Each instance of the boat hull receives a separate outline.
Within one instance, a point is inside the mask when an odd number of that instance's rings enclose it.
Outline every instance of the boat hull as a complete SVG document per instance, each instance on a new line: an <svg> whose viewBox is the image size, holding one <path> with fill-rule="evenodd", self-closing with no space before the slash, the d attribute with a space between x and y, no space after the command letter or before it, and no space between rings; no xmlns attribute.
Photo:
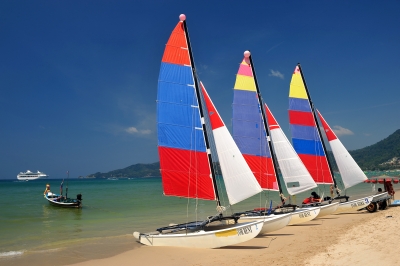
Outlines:
<svg viewBox="0 0 400 266"><path fill-rule="evenodd" d="M294 225L304 223L312 220L316 218L320 212L320 207L312 207L308 208L301 208L297 209L293 212L290 213L292 216L290 221L288 225Z"/></svg>
<svg viewBox="0 0 400 266"><path fill-rule="evenodd" d="M372 201L374 202L376 201L385 200L389 198L388 192L384 192L379 194L373 196L373 197Z"/></svg>
<svg viewBox="0 0 400 266"><path fill-rule="evenodd" d="M263 221L254 221L256 222L244 223L231 225L227 228L218 230L208 231L201 230L199 231L181 234L176 234L172 233L168 234L145 234L137 232L133 232L133 236L141 243L148 246L169 246L180 247L203 248L217 248L241 243L252 239L259 234L263 226Z"/></svg>
<svg viewBox="0 0 400 266"><path fill-rule="evenodd" d="M320 208L320 212L317 216L317 218L318 218L335 213L339 206L339 202L332 202L332 203L324 205L319 206Z"/></svg>
<svg viewBox="0 0 400 266"><path fill-rule="evenodd" d="M259 220L263 221L263 226L259 234L261 234L259 235L265 234L281 229L289 224L290 221L292 216L289 212L288 214L276 215L272 214L267 216L243 216L237 221L240 223L248 222L253 221L259 221Z"/></svg>
<svg viewBox="0 0 400 266"><path fill-rule="evenodd" d="M373 199L375 197L373 196L370 196L366 197L350 201L346 202L340 203L338 209L333 213L336 214L348 212L354 212L369 205Z"/></svg>
<svg viewBox="0 0 400 266"><path fill-rule="evenodd" d="M73 199L75 200L69 200L73 202L64 202L56 201L55 198L50 198L45 195L45 197L50 204L50 205L65 208L81 208L82 206L82 202L79 200Z"/></svg>

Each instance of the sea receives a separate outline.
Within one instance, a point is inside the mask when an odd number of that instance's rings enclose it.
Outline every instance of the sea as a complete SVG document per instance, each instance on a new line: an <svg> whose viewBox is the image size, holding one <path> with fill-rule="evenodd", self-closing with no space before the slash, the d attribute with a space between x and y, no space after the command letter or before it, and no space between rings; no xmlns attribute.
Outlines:
<svg viewBox="0 0 400 266"><path fill-rule="evenodd" d="M161 177L147 177L145 178L122 178L114 180L106 179L72 179L64 180L63 190L64 196L68 187L68 197L75 198L77 194L82 194L83 202L83 207L79 209L70 209L51 206L43 196L46 184L50 184L52 192L60 193L61 179L41 179L29 181L7 180L0 180L0 265L65 265L95 259L110 257L141 246L132 235L133 231L150 232L172 223L181 223L198 220L203 220L212 215L216 215L216 203L212 201L197 200L163 196ZM278 192L272 191L266 191L228 208L229 206L222 179L218 176L217 180L222 204L227 207L227 213L243 211L261 207L277 206L280 201ZM379 184L374 185L363 183L341 192L348 195L353 199L364 196L375 194ZM311 190L286 199L292 203L300 204L304 198L310 196ZM320 185L315 191L323 196L329 196L329 185ZM374 173L369 175L379 175L379 173ZM289 197L285 190L284 194ZM341 182L339 177L339 186Z"/></svg>

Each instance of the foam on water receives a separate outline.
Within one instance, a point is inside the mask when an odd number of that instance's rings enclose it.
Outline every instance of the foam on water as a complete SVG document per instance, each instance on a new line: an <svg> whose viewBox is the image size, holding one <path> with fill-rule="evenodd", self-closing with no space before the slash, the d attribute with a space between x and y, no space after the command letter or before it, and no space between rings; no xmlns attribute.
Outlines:
<svg viewBox="0 0 400 266"><path fill-rule="evenodd" d="M14 251L4 252L0 252L0 258L4 258L11 257L21 256L25 251L23 250L21 251Z"/></svg>

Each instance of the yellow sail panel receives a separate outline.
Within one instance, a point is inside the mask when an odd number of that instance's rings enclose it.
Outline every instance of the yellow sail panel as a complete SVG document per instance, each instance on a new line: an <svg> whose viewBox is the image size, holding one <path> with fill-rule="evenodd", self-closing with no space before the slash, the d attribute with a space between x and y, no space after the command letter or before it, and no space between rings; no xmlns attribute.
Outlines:
<svg viewBox="0 0 400 266"><path fill-rule="evenodd" d="M253 77L245 76L241 75L237 75L235 84L234 89L239 90L253 91L256 92L255 82L254 81Z"/></svg>
<svg viewBox="0 0 400 266"><path fill-rule="evenodd" d="M306 91L303 80L301 76L300 71L295 71L299 69L298 68L296 65L296 69L292 76L292 79L290 84L290 88L289 97L294 98L308 99Z"/></svg>

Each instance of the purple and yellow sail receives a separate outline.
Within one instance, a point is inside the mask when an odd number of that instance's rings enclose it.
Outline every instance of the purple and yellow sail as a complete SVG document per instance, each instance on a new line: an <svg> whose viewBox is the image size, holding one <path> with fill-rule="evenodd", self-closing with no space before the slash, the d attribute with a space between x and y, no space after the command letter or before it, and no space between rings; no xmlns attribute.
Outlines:
<svg viewBox="0 0 400 266"><path fill-rule="evenodd" d="M290 85L289 100L289 120L292 137L292 143L294 148L314 180L318 184L333 184L333 179L322 143L313 112L312 111L309 97L305 85L301 70L299 66L296 66L292 78Z"/></svg>
<svg viewBox="0 0 400 266"><path fill-rule="evenodd" d="M256 178L262 188L268 190L278 190L276 174L271 156L270 148L266 138L266 131L264 127L262 115L257 93L256 86L250 62L248 57L245 57L241 63L236 77L236 81L234 86L233 113L232 123L233 129L233 137L239 149Z"/></svg>
<svg viewBox="0 0 400 266"><path fill-rule="evenodd" d="M195 88L195 80L193 74L187 35L185 27L185 17L181 15L181 20L175 27L166 45L161 65L158 83L157 108L158 144L163 190L165 195L172 196L212 200L216 198L212 180L210 167L201 120L198 101Z"/></svg>

